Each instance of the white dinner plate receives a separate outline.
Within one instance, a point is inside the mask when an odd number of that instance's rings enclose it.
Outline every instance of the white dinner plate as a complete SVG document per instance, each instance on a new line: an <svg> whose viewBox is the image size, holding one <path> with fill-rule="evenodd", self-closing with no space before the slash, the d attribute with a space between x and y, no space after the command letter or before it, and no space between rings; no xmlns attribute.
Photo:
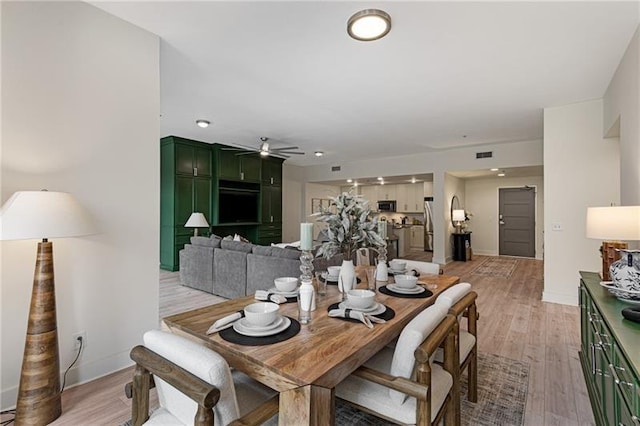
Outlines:
<svg viewBox="0 0 640 426"><path fill-rule="evenodd" d="M247 336L254 337L264 337L274 335L279 333L287 329L291 325L291 320L287 317L280 317L284 319L283 320L280 325L272 329L260 331L250 328L243 327L240 321L236 321L233 325L233 329L240 334Z"/></svg>
<svg viewBox="0 0 640 426"><path fill-rule="evenodd" d="M338 282L339 276L332 276L325 272L321 274L322 278L326 281L331 282Z"/></svg>
<svg viewBox="0 0 640 426"><path fill-rule="evenodd" d="M394 284L388 284L387 287L390 290L397 293L404 294L419 294L424 292L425 288L418 286L415 287L410 289L400 287Z"/></svg>
<svg viewBox="0 0 640 426"><path fill-rule="evenodd" d="M359 311L371 315L378 315L386 311L386 306L377 302L372 306L368 308L364 309L355 308L350 306L347 302L341 302L338 306L339 309L350 309L355 311Z"/></svg>
<svg viewBox="0 0 640 426"><path fill-rule="evenodd" d="M279 316L274 322L268 325L264 326L257 326L250 323L246 318L242 318L237 321L244 329L255 331L265 331L273 329L281 326L284 320L284 316Z"/></svg>
<svg viewBox="0 0 640 426"><path fill-rule="evenodd" d="M279 290L275 287L273 287L269 289L268 292L271 293L284 296L285 297L295 297L298 295L298 291L297 289L293 291L289 292L284 292Z"/></svg>

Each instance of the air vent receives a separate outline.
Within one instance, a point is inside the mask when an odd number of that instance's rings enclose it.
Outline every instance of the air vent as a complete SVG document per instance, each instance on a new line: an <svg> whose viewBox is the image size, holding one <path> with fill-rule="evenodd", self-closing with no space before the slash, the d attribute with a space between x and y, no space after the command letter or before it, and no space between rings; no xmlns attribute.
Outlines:
<svg viewBox="0 0 640 426"><path fill-rule="evenodd" d="M492 151L487 151L489 152L480 152L476 153L476 159L487 158L492 158Z"/></svg>
<svg viewBox="0 0 640 426"><path fill-rule="evenodd" d="M331 169L332 172L336 172L341 171L341 166L332 166Z"/></svg>

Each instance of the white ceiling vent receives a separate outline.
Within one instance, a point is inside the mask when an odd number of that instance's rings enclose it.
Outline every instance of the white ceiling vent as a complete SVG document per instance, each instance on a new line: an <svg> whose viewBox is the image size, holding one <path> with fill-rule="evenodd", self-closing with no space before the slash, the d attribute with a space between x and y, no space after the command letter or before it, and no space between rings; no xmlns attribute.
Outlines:
<svg viewBox="0 0 640 426"><path fill-rule="evenodd" d="M476 159L488 158L492 158L492 151L488 151L486 152L477 152L476 155Z"/></svg>

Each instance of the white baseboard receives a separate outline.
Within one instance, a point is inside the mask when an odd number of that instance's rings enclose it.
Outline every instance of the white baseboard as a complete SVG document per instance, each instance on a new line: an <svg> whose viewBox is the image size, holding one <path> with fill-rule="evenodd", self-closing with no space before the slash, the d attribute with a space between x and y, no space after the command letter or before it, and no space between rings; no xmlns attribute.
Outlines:
<svg viewBox="0 0 640 426"><path fill-rule="evenodd" d="M66 389L80 385L97 379L131 366L134 364L129 355L129 350L99 360L95 360L86 364L81 364L71 368L67 374L65 388ZM19 386L17 385L4 389L0 393L0 409L5 410L15 408ZM60 376L61 384L64 372L68 366L61 366Z"/></svg>
<svg viewBox="0 0 640 426"><path fill-rule="evenodd" d="M547 291L543 291L542 300L544 302L560 304L574 306L578 306L578 293L572 294L556 293Z"/></svg>

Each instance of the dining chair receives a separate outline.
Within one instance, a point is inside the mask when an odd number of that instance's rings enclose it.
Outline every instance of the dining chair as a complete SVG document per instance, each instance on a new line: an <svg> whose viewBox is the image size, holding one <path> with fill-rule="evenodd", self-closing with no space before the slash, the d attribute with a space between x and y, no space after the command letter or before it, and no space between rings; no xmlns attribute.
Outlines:
<svg viewBox="0 0 640 426"><path fill-rule="evenodd" d="M359 248L356 252L356 265L359 266L370 266L370 253L368 248Z"/></svg>
<svg viewBox="0 0 640 426"><path fill-rule="evenodd" d="M468 376L468 400L472 402L477 402L477 322L479 318L476 305L477 293L471 290L471 285L468 283L461 283L451 287L440 294L436 300L435 305L446 306L449 310L449 314L453 315L460 321L461 317L467 317L467 324L466 328L458 326L458 333L457 342L460 359L459 360L460 366L459 371L461 375L466 368ZM436 360L442 362L443 358L443 353L436 353Z"/></svg>
<svg viewBox="0 0 640 426"><path fill-rule="evenodd" d="M140 345L133 348L130 355L136 364L133 381L125 386L127 396L132 398L132 426L145 425L247 425L276 424L279 400L275 391L254 381L239 371L232 372L224 358L212 350L178 335L158 330L152 330L143 335L144 346ZM149 391L155 384L160 407L149 414Z"/></svg>
<svg viewBox="0 0 640 426"><path fill-rule="evenodd" d="M408 270L415 270L422 274L422 273L427 274L443 274L439 264L430 262L416 261L412 260L398 259L406 262L407 266L406 266Z"/></svg>
<svg viewBox="0 0 640 426"><path fill-rule="evenodd" d="M371 358L336 387L336 396L361 409L391 422L403 424L428 425L437 424L444 418L446 426L457 425L453 393L457 379L458 357L455 344L457 322L455 316L449 315L447 307L433 305L420 313L405 326L394 349L386 347ZM430 358L441 344L444 344L445 363L443 367L431 362Z"/></svg>

